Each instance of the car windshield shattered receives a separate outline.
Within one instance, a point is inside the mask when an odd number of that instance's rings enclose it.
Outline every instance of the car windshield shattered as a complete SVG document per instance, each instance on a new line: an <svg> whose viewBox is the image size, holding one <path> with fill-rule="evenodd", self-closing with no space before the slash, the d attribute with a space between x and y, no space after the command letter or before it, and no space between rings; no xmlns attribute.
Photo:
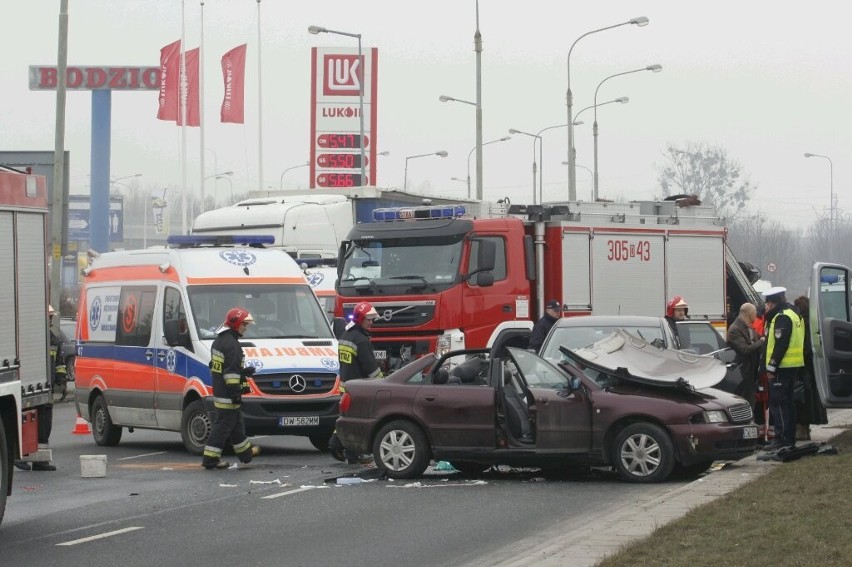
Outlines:
<svg viewBox="0 0 852 567"><path fill-rule="evenodd" d="M449 235L418 238L369 240L353 241L345 256L338 285L343 289L357 289L364 294L380 293L390 286L401 286L412 291L432 292L453 284L459 270L463 235Z"/></svg>
<svg viewBox="0 0 852 567"><path fill-rule="evenodd" d="M244 335L245 339L298 338L318 338L329 339L333 336L326 318L309 286L261 284L257 285L195 285L188 288L189 299L199 338L204 339L215 339L217 329L221 326L228 310L234 307L242 307L250 312L255 321L254 325L249 325Z"/></svg>

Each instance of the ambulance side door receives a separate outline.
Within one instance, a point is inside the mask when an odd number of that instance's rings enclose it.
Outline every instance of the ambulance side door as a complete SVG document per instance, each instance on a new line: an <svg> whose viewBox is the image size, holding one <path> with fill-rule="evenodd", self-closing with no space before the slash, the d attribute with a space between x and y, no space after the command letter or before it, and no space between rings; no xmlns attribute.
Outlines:
<svg viewBox="0 0 852 567"><path fill-rule="evenodd" d="M158 427L171 430L180 430L182 405L187 376L188 357L191 353L185 345L189 344L189 327L183 295L179 287L166 283L163 289L161 305L157 315L157 335L159 339L156 345L154 364L156 368L157 380L154 400ZM178 330L180 340L185 340L184 346L180 345L171 346L167 343L165 330L168 325Z"/></svg>
<svg viewBox="0 0 852 567"><path fill-rule="evenodd" d="M114 380L111 389L110 413L114 416L115 422L125 426L155 427L156 423L153 406L155 382L154 353L151 345L154 341L152 327L157 291L156 285L146 285L122 285L116 324Z"/></svg>

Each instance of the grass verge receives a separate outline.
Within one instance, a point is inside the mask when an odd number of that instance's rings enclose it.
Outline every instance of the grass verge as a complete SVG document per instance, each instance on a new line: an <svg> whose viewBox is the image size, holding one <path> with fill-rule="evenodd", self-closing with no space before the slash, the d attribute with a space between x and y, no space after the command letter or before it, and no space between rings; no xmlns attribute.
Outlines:
<svg viewBox="0 0 852 567"><path fill-rule="evenodd" d="M797 461L777 464L775 470L725 496L691 511L686 516L655 531L649 538L628 546L599 563L599 567L642 566L664 567L669 566L704 567L762 565L785 566L849 566L852 562L852 432L848 429L830 441L839 451L838 455L817 455L805 457Z"/></svg>

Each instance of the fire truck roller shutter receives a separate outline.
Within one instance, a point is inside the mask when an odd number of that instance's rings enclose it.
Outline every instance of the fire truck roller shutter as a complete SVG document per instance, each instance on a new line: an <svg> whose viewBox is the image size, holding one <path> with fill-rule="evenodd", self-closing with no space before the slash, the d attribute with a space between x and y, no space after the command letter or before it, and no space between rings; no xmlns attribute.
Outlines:
<svg viewBox="0 0 852 567"><path fill-rule="evenodd" d="M562 242L562 290L561 297L569 310L588 310L591 305L591 292L590 249L591 245L590 234L587 230L579 233L571 232L564 232Z"/></svg>
<svg viewBox="0 0 852 567"><path fill-rule="evenodd" d="M596 231L592 243L592 310L594 315L661 315L666 303L665 277L665 239L663 234L647 231Z"/></svg>
<svg viewBox="0 0 852 567"><path fill-rule="evenodd" d="M689 319L726 319L725 296L725 282L726 278L724 242L721 234L713 235L693 235L671 234L667 243L667 257L668 269L666 279L666 288L670 296L677 295L683 296L689 304Z"/></svg>

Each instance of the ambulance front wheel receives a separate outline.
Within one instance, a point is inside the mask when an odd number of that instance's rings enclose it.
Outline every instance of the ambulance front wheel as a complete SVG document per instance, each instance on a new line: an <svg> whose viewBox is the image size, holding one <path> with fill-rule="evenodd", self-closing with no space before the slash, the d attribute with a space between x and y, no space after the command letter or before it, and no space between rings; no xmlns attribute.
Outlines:
<svg viewBox="0 0 852 567"><path fill-rule="evenodd" d="M113 424L110 417L104 397L100 395L93 402L90 415L92 416L92 431L93 437L97 445L102 446L115 446L119 444L122 434L122 428Z"/></svg>
<svg viewBox="0 0 852 567"><path fill-rule="evenodd" d="M184 445L191 454L196 455L202 455L209 435L212 428L212 422L205 409L202 400L195 400L187 405L182 414L181 427L181 434Z"/></svg>

